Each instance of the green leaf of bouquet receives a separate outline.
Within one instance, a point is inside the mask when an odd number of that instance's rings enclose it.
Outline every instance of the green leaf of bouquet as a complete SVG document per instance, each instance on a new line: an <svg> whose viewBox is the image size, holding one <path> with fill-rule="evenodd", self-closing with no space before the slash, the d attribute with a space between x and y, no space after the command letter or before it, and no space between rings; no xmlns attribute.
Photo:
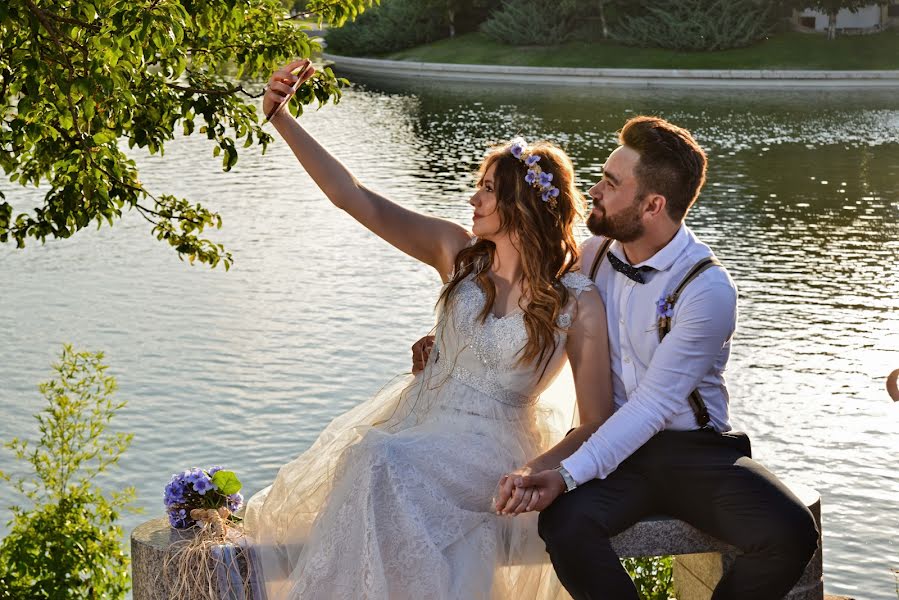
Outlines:
<svg viewBox="0 0 899 600"><path fill-rule="evenodd" d="M216 472L212 477L212 482L223 494L228 495L236 493L241 489L242 485L234 472L221 470Z"/></svg>

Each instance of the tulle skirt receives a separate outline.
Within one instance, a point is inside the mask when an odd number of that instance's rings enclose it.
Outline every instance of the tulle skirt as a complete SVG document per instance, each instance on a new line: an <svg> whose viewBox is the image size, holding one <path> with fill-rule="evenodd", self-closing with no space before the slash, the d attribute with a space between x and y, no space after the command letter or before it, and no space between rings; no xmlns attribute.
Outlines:
<svg viewBox="0 0 899 600"><path fill-rule="evenodd" d="M249 499L244 519L260 593L269 599L411 599L544 599L567 598L553 572L536 529L536 513L504 518L493 513L493 500L500 477L543 451L562 436L551 413L537 402L526 406L505 404L454 378L441 374L431 364L422 374L400 378L373 398L335 419L308 450L281 468L273 484Z"/></svg>

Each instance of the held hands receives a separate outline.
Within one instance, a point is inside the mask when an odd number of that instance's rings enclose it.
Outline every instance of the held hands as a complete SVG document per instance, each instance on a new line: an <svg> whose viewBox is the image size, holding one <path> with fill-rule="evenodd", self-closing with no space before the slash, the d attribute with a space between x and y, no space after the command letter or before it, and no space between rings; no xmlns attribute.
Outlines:
<svg viewBox="0 0 899 600"><path fill-rule="evenodd" d="M495 505L497 513L503 515L517 515L524 512L541 511L545 509L565 491L565 483L560 474L554 470L548 470L532 473L531 467L525 467L503 476L500 480Z"/></svg>
<svg viewBox="0 0 899 600"><path fill-rule="evenodd" d="M308 59L294 61L275 71L269 80L263 99L263 112L270 122L295 93L298 88L314 74L315 70Z"/></svg>
<svg viewBox="0 0 899 600"><path fill-rule="evenodd" d="M417 341L412 347L412 374L417 374L423 370L428 360L434 345L435 336L429 335Z"/></svg>

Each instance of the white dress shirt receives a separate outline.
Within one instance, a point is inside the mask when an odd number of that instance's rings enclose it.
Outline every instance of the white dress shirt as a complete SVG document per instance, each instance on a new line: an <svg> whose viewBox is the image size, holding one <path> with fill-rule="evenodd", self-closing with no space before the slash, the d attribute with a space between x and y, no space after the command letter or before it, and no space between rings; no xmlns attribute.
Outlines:
<svg viewBox="0 0 899 600"><path fill-rule="evenodd" d="M687 398L694 389L698 390L707 407L713 428L718 431L729 431L728 396L723 376L730 352L730 340L735 330L737 289L724 268L712 267L703 272L684 288L674 307L670 333L659 343L657 302L671 293L695 264L713 253L683 224L672 240L652 257L634 267L648 266L656 270L643 273L645 283L641 284L614 270L607 257L603 257L595 279L607 311L615 412L582 446L562 463L578 484L597 478L606 478L623 461L661 430L692 430L700 428ZM594 236L582 245L582 269L589 270L603 238ZM608 250L627 264L620 244L614 241Z"/></svg>

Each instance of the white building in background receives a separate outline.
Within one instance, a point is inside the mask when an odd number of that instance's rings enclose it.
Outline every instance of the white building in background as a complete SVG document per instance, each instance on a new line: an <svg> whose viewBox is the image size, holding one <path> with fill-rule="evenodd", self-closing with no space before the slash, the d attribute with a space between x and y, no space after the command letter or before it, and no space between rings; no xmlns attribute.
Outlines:
<svg viewBox="0 0 899 600"><path fill-rule="evenodd" d="M895 0L886 5L871 4L853 13L845 9L839 11L836 20L836 30L849 30L857 32L869 32L877 31L892 27L899 27L899 1ZM795 11L793 20L800 30L826 32L829 24L828 14L810 9Z"/></svg>

